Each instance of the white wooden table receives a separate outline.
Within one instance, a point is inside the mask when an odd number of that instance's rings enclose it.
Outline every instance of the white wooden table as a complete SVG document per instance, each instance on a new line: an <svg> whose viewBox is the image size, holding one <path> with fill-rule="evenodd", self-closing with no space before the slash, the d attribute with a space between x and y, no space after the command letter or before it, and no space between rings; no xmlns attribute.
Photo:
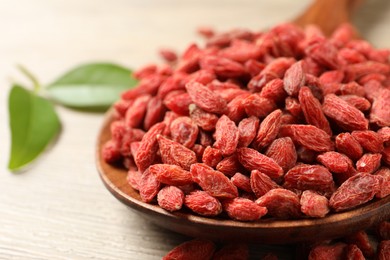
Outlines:
<svg viewBox="0 0 390 260"><path fill-rule="evenodd" d="M90 61L111 61L135 68L151 62L160 62L156 52L159 47L171 47L181 52L190 42L199 41L194 30L200 25L210 25L219 30L241 27L256 29L266 28L296 16L310 1L268 0L119 0L104 1L100 0L12 0L0 0L0 105L0 152L0 259L158 259L176 245L188 239L145 222L117 201L102 185L94 165L94 148L96 136L103 119L103 114L88 113L57 107L63 126L63 130L57 142L28 169L21 173L13 174L7 170L10 142L8 123L7 101L11 78L23 81L23 77L16 71L15 64L23 64L36 74L43 83L49 82L68 69L80 63ZM356 23L365 36L378 47L390 47L390 2L386 0L368 0L365 8L359 11ZM260 256L264 248L252 251L254 256Z"/></svg>

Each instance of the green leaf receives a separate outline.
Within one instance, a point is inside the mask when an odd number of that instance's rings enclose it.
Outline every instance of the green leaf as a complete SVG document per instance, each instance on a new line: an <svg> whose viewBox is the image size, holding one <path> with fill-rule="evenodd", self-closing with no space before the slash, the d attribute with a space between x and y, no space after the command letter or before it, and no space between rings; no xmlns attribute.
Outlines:
<svg viewBox="0 0 390 260"><path fill-rule="evenodd" d="M125 90L135 86L137 84L137 80L132 77L132 73L130 70L115 64L105 63L92 63L90 64L82 65L70 71L48 86L47 90L50 97L61 104L67 106L77 108L85 108L102 107L106 108L119 99L121 93Z"/></svg>
<svg viewBox="0 0 390 260"><path fill-rule="evenodd" d="M18 85L14 85L9 96L9 108L11 135L12 139L11 148L11 154L8 167L11 170L17 170L29 163L37 157L60 131L61 125L58 117L51 102Z"/></svg>

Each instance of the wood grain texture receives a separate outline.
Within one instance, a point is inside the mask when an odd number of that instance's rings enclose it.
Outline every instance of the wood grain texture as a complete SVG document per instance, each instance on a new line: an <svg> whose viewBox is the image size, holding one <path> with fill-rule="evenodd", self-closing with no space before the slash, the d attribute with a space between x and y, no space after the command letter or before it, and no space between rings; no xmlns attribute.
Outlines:
<svg viewBox="0 0 390 260"><path fill-rule="evenodd" d="M147 222L118 202L103 186L94 165L94 149L97 135L103 119L101 114L83 113L57 107L63 126L63 132L54 146L25 172L14 175L6 170L10 141L8 127L7 98L10 88L9 79L16 79L24 83L24 78L15 70L15 64L21 63L32 70L43 83L48 83L61 73L79 63L94 60L113 61L135 68L147 63L160 61L156 55L158 47L171 47L181 52L191 41L199 41L194 32L197 25L211 25L221 30L235 27L266 28L274 24L291 19L305 7L309 1L267 0L212 0L114 0L110 1L96 0L33 0L0 0L1 33L0 48L0 84L2 88L0 92L0 138L2 146L0 160L0 259L159 259L174 246L188 238L162 229ZM370 0L358 13L355 21L363 36L379 47L390 46L390 35L387 28L390 23L389 0ZM253 258L260 256L265 251L278 249L274 247L252 245ZM287 254L279 253L282 259L289 259Z"/></svg>

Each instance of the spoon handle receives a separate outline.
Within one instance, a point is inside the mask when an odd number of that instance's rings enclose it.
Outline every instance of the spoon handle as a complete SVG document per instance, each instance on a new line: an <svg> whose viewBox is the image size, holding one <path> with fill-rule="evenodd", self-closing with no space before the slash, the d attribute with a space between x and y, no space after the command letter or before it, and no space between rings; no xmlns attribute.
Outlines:
<svg viewBox="0 0 390 260"><path fill-rule="evenodd" d="M320 27L324 33L328 36L340 25L344 23L350 23L352 13L353 13L363 0L315 0L306 10L293 21L296 24L303 27L309 24L314 24Z"/></svg>

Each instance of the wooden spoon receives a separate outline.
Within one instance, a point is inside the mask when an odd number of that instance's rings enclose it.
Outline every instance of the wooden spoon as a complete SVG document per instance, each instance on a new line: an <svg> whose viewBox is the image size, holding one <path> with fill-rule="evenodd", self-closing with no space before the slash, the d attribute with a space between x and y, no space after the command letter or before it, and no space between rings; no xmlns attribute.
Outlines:
<svg viewBox="0 0 390 260"><path fill-rule="evenodd" d="M106 187L116 198L139 214L143 218L170 230L193 237L199 237L216 240L260 242L266 244L282 244L331 239L344 236L360 230L368 228L379 222L390 218L390 196L380 200L375 200L355 209L345 212L331 214L325 218L315 219L284 220L266 219L253 222L240 222L231 220L206 218L194 215L189 212L182 211L174 213L170 213L155 205L142 202L138 193L126 181L127 171L122 167L117 167L106 163L101 156L101 151L104 143L110 139L110 124L114 119L113 110L109 110L99 134L96 149L96 165L102 180ZM332 32L339 24L349 20L349 15L357 1L353 0L317 0L305 13L295 20L297 24L304 25L314 22L327 32Z"/></svg>
<svg viewBox="0 0 390 260"><path fill-rule="evenodd" d="M320 27L326 36L330 36L335 29L340 25L344 23L350 23L352 14L355 9L362 3L362 0L315 0L311 6L304 12L295 19L292 22L302 27L303 27L309 24L314 24Z"/></svg>

